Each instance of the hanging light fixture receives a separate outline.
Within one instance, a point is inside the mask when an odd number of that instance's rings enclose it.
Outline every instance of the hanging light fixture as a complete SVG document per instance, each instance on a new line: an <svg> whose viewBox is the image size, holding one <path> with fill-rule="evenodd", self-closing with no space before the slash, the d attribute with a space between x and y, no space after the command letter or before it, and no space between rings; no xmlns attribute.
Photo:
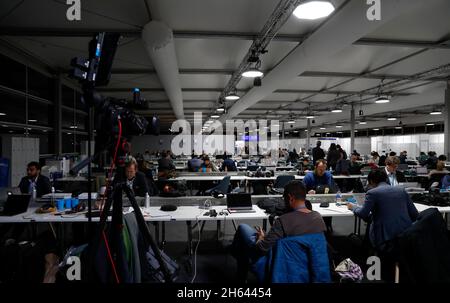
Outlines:
<svg viewBox="0 0 450 303"><path fill-rule="evenodd" d="M338 107L336 107L332 109L331 112L334 113L342 113L342 108Z"/></svg>
<svg viewBox="0 0 450 303"><path fill-rule="evenodd" d="M243 77L250 78L254 78L261 77L265 74L260 70L261 62L259 58L254 67L252 67L246 71L245 70L242 74Z"/></svg>
<svg viewBox="0 0 450 303"><path fill-rule="evenodd" d="M440 110L432 110L434 111L430 112L430 115L441 115L442 113L442 111Z"/></svg>
<svg viewBox="0 0 450 303"><path fill-rule="evenodd" d="M293 12L294 16L295 16L299 19L315 20L329 16L335 9L334 5L329 1L307 1L299 4Z"/></svg>
<svg viewBox="0 0 450 303"><path fill-rule="evenodd" d="M383 95L383 90L382 90L384 79L382 79L378 89L377 96L375 103L380 104L389 103L390 101L390 97L384 94Z"/></svg>
<svg viewBox="0 0 450 303"><path fill-rule="evenodd" d="M375 101L375 103L380 104L389 103L390 101L390 100L389 96L385 95L380 95Z"/></svg>
<svg viewBox="0 0 450 303"><path fill-rule="evenodd" d="M387 120L390 121L395 121L398 119L395 117L388 117Z"/></svg>
<svg viewBox="0 0 450 303"><path fill-rule="evenodd" d="M234 89L225 96L225 100L234 101L239 100L240 98L237 94L237 93L236 89Z"/></svg>

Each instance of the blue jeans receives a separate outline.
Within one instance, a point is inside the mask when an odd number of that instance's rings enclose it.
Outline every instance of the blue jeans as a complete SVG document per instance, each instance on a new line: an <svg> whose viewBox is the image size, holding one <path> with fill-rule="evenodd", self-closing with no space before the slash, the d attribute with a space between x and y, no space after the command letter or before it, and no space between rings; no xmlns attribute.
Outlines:
<svg viewBox="0 0 450 303"><path fill-rule="evenodd" d="M258 260L260 256L257 253L256 247L257 233L255 229L246 224L240 224L235 234L231 247L231 253L235 258L237 262L237 273L239 281L246 281L247 275L251 263L252 264Z"/></svg>

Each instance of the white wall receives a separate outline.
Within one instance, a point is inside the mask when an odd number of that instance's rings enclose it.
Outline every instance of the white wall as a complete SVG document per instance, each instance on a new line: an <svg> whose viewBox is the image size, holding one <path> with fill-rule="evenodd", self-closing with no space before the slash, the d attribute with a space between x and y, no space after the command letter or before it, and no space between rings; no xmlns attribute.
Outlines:
<svg viewBox="0 0 450 303"><path fill-rule="evenodd" d="M444 153L444 134L417 134L415 135L384 136L372 137L371 140L371 150L376 151L380 154L386 152L394 151L398 154L402 151L406 150L408 152L408 156L414 158L418 156L422 151L426 153L429 151L435 151L439 155Z"/></svg>

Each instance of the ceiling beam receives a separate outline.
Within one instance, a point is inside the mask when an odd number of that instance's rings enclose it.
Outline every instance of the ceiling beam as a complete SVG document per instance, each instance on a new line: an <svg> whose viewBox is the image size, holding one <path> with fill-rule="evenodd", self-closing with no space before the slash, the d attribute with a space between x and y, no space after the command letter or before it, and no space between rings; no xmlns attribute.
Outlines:
<svg viewBox="0 0 450 303"><path fill-rule="evenodd" d="M376 46L393 47L400 47L417 48L440 49L450 49L450 43L447 41L442 42L424 41L405 40L385 39L380 39L362 38L353 43L356 45Z"/></svg>
<svg viewBox="0 0 450 303"><path fill-rule="evenodd" d="M407 80L411 77L408 75L404 75L382 74L366 74L338 72L316 71L307 71L298 76L300 77L326 77L349 78L373 79L380 80ZM435 81L448 81L448 77L435 77L426 80Z"/></svg>
<svg viewBox="0 0 450 303"><path fill-rule="evenodd" d="M353 91L338 91L316 90L301 90L286 89L282 90L275 90L274 93L299 94L305 93L308 94L319 93L317 94L338 95L344 95L359 94L359 92ZM183 88L182 91L185 92L222 92L223 88ZM97 90L100 92L128 92L132 91L128 88L98 88ZM149 92L164 92L164 88L140 88L142 93ZM408 96L412 94L408 93L399 93L394 95L403 96ZM245 93L249 90L238 89L237 92L240 93ZM371 93L367 95L376 95L376 93ZM288 100L284 102L289 102Z"/></svg>
<svg viewBox="0 0 450 303"><path fill-rule="evenodd" d="M125 37L141 37L141 29L102 28L90 29L68 28L39 28L17 27L2 27L0 30L0 36L34 36L57 37L91 37L99 32L116 32L120 33ZM355 45L378 46L400 47L419 48L442 49L450 49L450 44L441 42L431 41L402 40L390 39L382 39L362 38L354 42ZM174 38L187 39L221 39L244 40L254 40L258 35L258 33L240 32L214 31L197 31L173 30ZM283 42L294 42L301 43L307 36L305 35L277 34L273 40Z"/></svg>

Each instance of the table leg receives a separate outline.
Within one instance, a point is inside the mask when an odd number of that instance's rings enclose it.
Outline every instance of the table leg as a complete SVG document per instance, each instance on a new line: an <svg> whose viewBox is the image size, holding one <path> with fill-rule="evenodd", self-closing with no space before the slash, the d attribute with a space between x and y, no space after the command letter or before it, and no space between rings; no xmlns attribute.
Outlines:
<svg viewBox="0 0 450 303"><path fill-rule="evenodd" d="M263 230L266 231L267 231L267 219L263 219Z"/></svg>
<svg viewBox="0 0 450 303"><path fill-rule="evenodd" d="M160 246L159 237L159 222L153 222L155 230L155 239L158 246Z"/></svg>
<svg viewBox="0 0 450 303"><path fill-rule="evenodd" d="M236 223L234 219L232 219L232 221L235 231L237 231L237 227Z"/></svg>
<svg viewBox="0 0 450 303"><path fill-rule="evenodd" d="M360 235L361 225L361 218L358 218L358 235Z"/></svg>
<svg viewBox="0 0 450 303"><path fill-rule="evenodd" d="M188 238L188 253L189 257L192 257L193 252L192 251L193 244L192 241L192 225L191 221L186 221L187 226Z"/></svg>
<svg viewBox="0 0 450 303"><path fill-rule="evenodd" d="M353 233L356 234L357 230L357 226L358 218L357 216L354 216L354 229Z"/></svg>
<svg viewBox="0 0 450 303"><path fill-rule="evenodd" d="M217 236L217 241L219 241L220 237L220 232L221 222L219 219L217 222L217 233L216 238Z"/></svg>
<svg viewBox="0 0 450 303"><path fill-rule="evenodd" d="M164 250L164 247L166 243L165 236L165 222L162 222L162 236L161 234L162 239L161 246L161 250Z"/></svg>

